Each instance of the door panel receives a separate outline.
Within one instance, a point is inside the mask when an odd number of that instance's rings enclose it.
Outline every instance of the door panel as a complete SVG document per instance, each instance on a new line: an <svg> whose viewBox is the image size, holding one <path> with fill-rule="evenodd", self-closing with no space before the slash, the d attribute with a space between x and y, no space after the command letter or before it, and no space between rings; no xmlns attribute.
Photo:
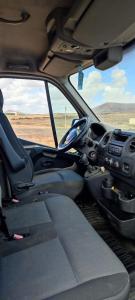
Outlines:
<svg viewBox="0 0 135 300"><path fill-rule="evenodd" d="M23 145L25 149L29 154L30 155L33 162L35 172L36 171L37 171L49 169L54 169L71 167L74 163L78 163L78 162L80 158L77 153L58 153L57 149L44 146L24 140L20 139L20 140Z"/></svg>
<svg viewBox="0 0 135 300"><path fill-rule="evenodd" d="M24 137L20 137L21 142L26 150L30 155L33 162L34 168L35 171L56 169L61 168L67 168L72 166L76 160L77 156L71 153L61 154L58 153L56 148L52 148L52 144L42 142L42 139L36 138L30 141L30 139L26 140ZM46 92L50 116L50 122L53 118L53 123L58 140L59 142L63 135L68 129L72 124L73 119L78 118L78 114L75 109L70 103L69 101L57 87L52 84L46 82L45 86L47 94ZM49 123L46 124L47 120L45 115L41 116L41 110L38 119L43 119L45 124L45 132L47 137L47 133L52 137L49 130L50 128ZM39 130L38 133L42 128L41 137L44 132L43 126L40 126L41 120L37 125ZM31 129L33 133L33 125ZM51 107L51 112L50 110ZM52 121L51 124L52 126Z"/></svg>
<svg viewBox="0 0 135 300"><path fill-rule="evenodd" d="M65 168L71 167L77 159L74 154L70 154L66 153L59 154L55 149L55 152L54 152L50 149L43 149L39 148L41 149L37 149L31 152L31 155L34 166L34 170L36 171L43 170Z"/></svg>

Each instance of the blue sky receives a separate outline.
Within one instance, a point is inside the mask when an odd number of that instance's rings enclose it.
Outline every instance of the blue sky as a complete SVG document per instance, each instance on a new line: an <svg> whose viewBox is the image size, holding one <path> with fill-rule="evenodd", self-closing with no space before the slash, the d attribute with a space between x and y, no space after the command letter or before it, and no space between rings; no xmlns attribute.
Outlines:
<svg viewBox="0 0 135 300"><path fill-rule="evenodd" d="M128 82L127 88L128 88L133 92L135 93L135 48L133 47L129 50L131 51L125 52L125 53L121 62L113 67L107 70L103 71L101 71L103 79L106 83L110 82L111 78L111 75L112 71L118 69L118 68L121 69L125 70L126 74L127 74ZM87 77L89 73L95 70L95 67L90 67L84 71L84 76Z"/></svg>
<svg viewBox="0 0 135 300"><path fill-rule="evenodd" d="M117 69L118 68L124 70L126 73L128 81L127 82L127 90L128 88L131 92L135 93L135 48L132 48L132 51L125 53L125 54L121 62L117 65L112 68L102 72L102 75L105 81L109 81L111 76L112 71Z"/></svg>
<svg viewBox="0 0 135 300"><path fill-rule="evenodd" d="M124 54L123 59L119 64L107 70L103 71L97 70L94 66L84 70L84 79L83 90L79 90L79 92L83 97L88 104L92 108L106 102L113 102L126 103L128 102L135 103L135 81L134 77L135 67L135 48L132 48L131 51ZM71 80L77 89L77 76L74 75Z"/></svg>

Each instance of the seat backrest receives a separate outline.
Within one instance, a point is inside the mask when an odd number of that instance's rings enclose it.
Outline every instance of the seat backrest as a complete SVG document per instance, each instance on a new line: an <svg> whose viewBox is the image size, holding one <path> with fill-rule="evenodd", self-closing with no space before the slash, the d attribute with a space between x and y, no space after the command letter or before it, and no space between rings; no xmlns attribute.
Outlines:
<svg viewBox="0 0 135 300"><path fill-rule="evenodd" d="M3 103L4 101L2 92L0 89L0 154L2 158L7 174L11 187L12 192L15 196L18 192L17 185L20 183L27 183L32 181L33 175L33 164L30 157L25 150L22 145L20 141L17 137L13 129L12 128L10 123L3 111Z"/></svg>

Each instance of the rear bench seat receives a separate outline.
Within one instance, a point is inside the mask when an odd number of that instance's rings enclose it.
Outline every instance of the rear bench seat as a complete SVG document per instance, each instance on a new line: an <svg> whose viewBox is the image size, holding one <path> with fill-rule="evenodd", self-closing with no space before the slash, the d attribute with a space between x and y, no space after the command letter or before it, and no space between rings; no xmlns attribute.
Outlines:
<svg viewBox="0 0 135 300"><path fill-rule="evenodd" d="M47 195L41 202L25 204L16 208L5 210L8 224L11 230L16 233L21 232L30 233L30 235L19 241L1 241L1 246L0 296L0 300L42 300L46 299L53 300L83 300L87 299L98 300L106 299L107 300L123 300L128 299L129 283L129 279L128 274L123 265L111 250L90 225L72 200L65 196L59 195L53 195L49 197Z"/></svg>

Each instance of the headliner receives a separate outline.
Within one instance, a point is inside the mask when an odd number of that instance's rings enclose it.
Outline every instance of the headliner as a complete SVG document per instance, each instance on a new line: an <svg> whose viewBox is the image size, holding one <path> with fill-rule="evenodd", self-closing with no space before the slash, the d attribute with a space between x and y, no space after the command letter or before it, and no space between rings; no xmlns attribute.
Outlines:
<svg viewBox="0 0 135 300"><path fill-rule="evenodd" d="M93 58L96 52L108 47L119 45L124 46L133 40L135 36L135 18L133 14L135 10L135 1L133 0L119 0L115 1L109 0L85 0L81 1L77 0L16 0L12 1L8 0L0 0L0 18L7 19L13 21L20 19L20 15L25 10L31 17L25 22L15 25L0 21L0 72L7 74L21 73L41 75L48 74L52 76L61 77L71 73L76 70L79 65L86 66L93 63ZM57 7L56 17L48 19L48 17ZM58 17L58 23L62 20L64 21L57 27L54 21ZM59 14L59 8L64 8L66 9ZM108 27L106 26L105 19L108 23ZM114 22L115 26L112 26Z"/></svg>

